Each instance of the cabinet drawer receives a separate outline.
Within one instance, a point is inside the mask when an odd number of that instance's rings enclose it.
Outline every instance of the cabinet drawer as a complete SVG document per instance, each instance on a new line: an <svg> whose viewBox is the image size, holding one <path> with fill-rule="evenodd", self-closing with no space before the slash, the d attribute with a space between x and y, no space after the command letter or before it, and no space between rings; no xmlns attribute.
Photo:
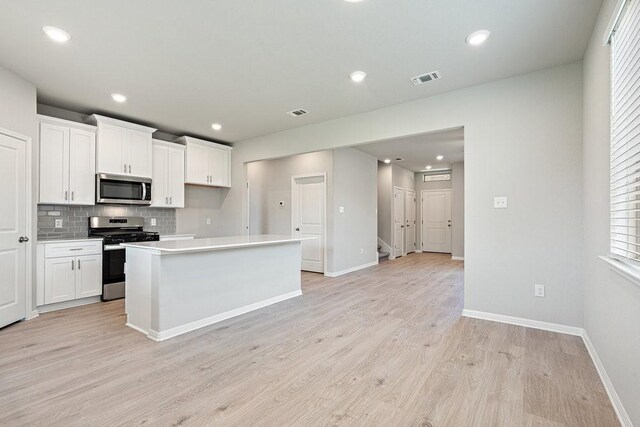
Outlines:
<svg viewBox="0 0 640 427"><path fill-rule="evenodd" d="M97 240L95 241L85 241L61 243L53 243L45 245L45 258L52 258L74 256L101 254L102 250L102 240Z"/></svg>

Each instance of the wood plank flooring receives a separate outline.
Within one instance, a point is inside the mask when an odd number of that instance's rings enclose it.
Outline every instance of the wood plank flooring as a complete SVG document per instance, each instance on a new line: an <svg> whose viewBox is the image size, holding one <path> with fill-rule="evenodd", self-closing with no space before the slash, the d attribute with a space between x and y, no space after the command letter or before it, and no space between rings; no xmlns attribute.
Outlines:
<svg viewBox="0 0 640 427"><path fill-rule="evenodd" d="M303 296L157 344L126 326L122 300L47 314L0 330L0 425L106 425L249 425L516 426L609 426L620 425L581 338L461 317L463 288L463 263L451 261L449 255L415 254L335 279L309 273L303 273Z"/></svg>

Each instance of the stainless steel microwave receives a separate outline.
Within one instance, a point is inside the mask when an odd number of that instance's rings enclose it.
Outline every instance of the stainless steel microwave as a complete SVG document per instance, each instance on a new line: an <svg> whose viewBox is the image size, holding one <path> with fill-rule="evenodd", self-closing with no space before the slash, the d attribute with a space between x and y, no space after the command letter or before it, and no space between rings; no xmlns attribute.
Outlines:
<svg viewBox="0 0 640 427"><path fill-rule="evenodd" d="M147 205L151 205L151 188L152 180L149 178L107 174L100 173L96 175L96 202L100 204L118 204Z"/></svg>

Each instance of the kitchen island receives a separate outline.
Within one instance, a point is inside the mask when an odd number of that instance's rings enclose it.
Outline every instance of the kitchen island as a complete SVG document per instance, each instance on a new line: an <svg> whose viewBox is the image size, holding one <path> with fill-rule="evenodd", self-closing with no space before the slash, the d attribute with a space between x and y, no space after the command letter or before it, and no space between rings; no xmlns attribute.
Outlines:
<svg viewBox="0 0 640 427"><path fill-rule="evenodd" d="M128 326L145 334L153 340L160 341L242 314L301 295L301 242L310 238L275 235L245 236L121 244L126 247L126 267L125 308Z"/></svg>

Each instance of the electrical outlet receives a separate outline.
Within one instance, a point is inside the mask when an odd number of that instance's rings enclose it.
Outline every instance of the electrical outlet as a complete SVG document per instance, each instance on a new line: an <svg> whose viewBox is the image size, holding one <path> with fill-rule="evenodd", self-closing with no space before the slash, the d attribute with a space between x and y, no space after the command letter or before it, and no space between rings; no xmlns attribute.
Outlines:
<svg viewBox="0 0 640 427"><path fill-rule="evenodd" d="M540 284L536 284L534 285L535 291L535 296L537 297L544 298L545 296L545 286Z"/></svg>
<svg viewBox="0 0 640 427"><path fill-rule="evenodd" d="M494 208L497 209L506 209L508 206L508 200L507 196L498 196L494 197Z"/></svg>
<svg viewBox="0 0 640 427"><path fill-rule="evenodd" d="M360 248L360 254L364 254L364 249L362 248Z"/></svg>
<svg viewBox="0 0 640 427"><path fill-rule="evenodd" d="M156 218L151 218L150 222L151 226L156 226L157 224Z"/></svg>
<svg viewBox="0 0 640 427"><path fill-rule="evenodd" d="M55 219L54 224L55 222L55 228L63 228L63 220L61 219Z"/></svg>
<svg viewBox="0 0 640 427"><path fill-rule="evenodd" d="M206 224L209 225L211 225L211 219L209 218L206 219Z"/></svg>
<svg viewBox="0 0 640 427"><path fill-rule="evenodd" d="M339 209L339 213L344 214L345 212L345 208L342 206L340 206Z"/></svg>

